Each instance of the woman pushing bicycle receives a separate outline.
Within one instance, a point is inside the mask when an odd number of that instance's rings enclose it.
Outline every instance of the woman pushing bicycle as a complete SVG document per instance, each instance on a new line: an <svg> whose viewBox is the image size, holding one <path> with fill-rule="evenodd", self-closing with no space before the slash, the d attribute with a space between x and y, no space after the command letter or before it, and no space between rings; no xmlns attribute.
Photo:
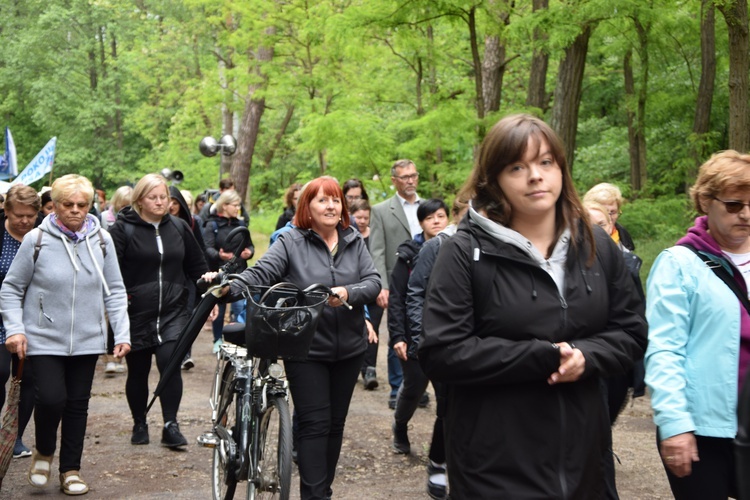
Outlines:
<svg viewBox="0 0 750 500"><path fill-rule="evenodd" d="M345 207L343 193L334 177L324 176L308 182L300 195L291 231L284 233L256 264L242 273L243 280L254 285L269 285L288 281L302 288L318 283L328 286L336 296L331 297L321 315L307 359L303 361L284 361L298 422L296 435L301 499L326 499L332 496L332 485L340 452L345 422L351 398L363 360L368 340L363 306L376 298L381 288L380 279L360 233L349 226L349 216ZM242 286L234 283L231 288L231 295L241 294ZM207 273L203 279L211 281L216 273ZM341 307L342 300L348 302L353 308Z"/></svg>

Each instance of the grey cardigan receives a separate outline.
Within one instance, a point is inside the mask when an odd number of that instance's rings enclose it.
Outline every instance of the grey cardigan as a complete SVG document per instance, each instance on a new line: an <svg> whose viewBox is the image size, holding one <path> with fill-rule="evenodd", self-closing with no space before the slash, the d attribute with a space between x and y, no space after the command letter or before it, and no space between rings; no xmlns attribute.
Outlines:
<svg viewBox="0 0 750 500"><path fill-rule="evenodd" d="M127 297L112 239L93 216L88 215L95 225L85 238L74 243L55 226L48 215L40 226L26 234L0 290L0 307L8 337L19 334L27 335L27 356L44 355L72 356L105 353L107 345L107 314L114 332L115 344L130 344ZM39 231L43 232L40 248L34 263L34 257ZM100 237L106 245L104 250L100 245Z"/></svg>

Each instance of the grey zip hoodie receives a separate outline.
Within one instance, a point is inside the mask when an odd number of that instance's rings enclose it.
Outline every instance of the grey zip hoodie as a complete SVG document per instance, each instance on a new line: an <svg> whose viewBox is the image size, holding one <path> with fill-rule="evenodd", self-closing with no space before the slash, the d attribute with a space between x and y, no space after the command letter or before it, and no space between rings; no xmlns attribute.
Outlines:
<svg viewBox="0 0 750 500"><path fill-rule="evenodd" d="M48 355L71 356L106 353L107 335L106 313L114 331L116 344L129 344L129 321L127 313L127 297L112 239L95 217L88 215L95 225L85 238L74 243L51 222L51 216L47 216L40 226L26 234L0 290L0 307L8 337L19 334L27 335L27 356ZM41 245L36 262L34 262L34 248L37 242L39 231L43 232ZM106 258L100 244L101 237L106 247Z"/></svg>

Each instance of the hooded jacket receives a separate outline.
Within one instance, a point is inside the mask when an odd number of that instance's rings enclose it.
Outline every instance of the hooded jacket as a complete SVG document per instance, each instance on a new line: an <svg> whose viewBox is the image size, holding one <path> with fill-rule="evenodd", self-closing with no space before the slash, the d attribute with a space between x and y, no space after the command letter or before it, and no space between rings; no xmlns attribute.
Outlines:
<svg viewBox="0 0 750 500"><path fill-rule="evenodd" d="M130 207L125 207L111 229L121 271L127 291L129 303L128 311L131 324L132 351L139 350L159 345L176 339L188 319L186 277L196 282L208 270L203 253L185 221L167 214L158 225L158 229L152 224L145 221Z"/></svg>
<svg viewBox="0 0 750 500"><path fill-rule="evenodd" d="M646 382L651 390L651 403L661 440L689 431L705 437L733 438L737 431L738 384L750 366L750 317L733 292L694 252L681 245L689 244L732 272L741 290L747 290L740 272L724 254L718 244L708 232L707 216L697 217L694 225L677 245L661 252L652 266L647 283L647 316L649 323L649 344L646 356Z"/></svg>
<svg viewBox="0 0 750 500"><path fill-rule="evenodd" d="M344 307L324 307L312 343L308 359L319 361L336 361L350 358L363 353L367 345L367 335L364 320L364 305L374 301L380 290L380 279L360 233L351 228L344 229L338 225L339 237L338 250L333 257L326 244L318 234L311 230L295 228L281 234L277 240L254 266L245 270L242 274L251 284L268 286L281 282L291 282L303 289L313 284L320 283L329 287L344 286L348 293L348 303L354 307L351 311ZM234 294L241 292L241 286L234 284L231 289Z"/></svg>
<svg viewBox="0 0 750 500"><path fill-rule="evenodd" d="M112 238L106 231L102 230L96 217L88 215L87 220L91 228L83 239L73 243L47 216L39 227L32 230L25 236L0 290L2 313L8 336L22 333L27 336L27 356L43 355L72 356L105 353L107 344L107 316L114 332L115 344L129 344L129 322L127 314L127 299ZM35 248L40 230L42 234L41 246L34 261ZM99 241L100 237L105 244L106 252L102 251Z"/></svg>
<svg viewBox="0 0 750 500"><path fill-rule="evenodd" d="M179 212L177 216L186 222L190 228L200 248L205 252L206 246L203 237L203 220L197 215L192 214L188 205L182 194L178 188L174 186L170 186L169 189L170 198L176 199L180 207Z"/></svg>
<svg viewBox="0 0 750 500"><path fill-rule="evenodd" d="M588 250L581 240L574 244L561 236L549 261L540 262L531 243L517 233L493 223L497 231L489 232L473 221L471 212L460 224L456 235L444 241L430 278L425 305L419 358L427 376L448 386L445 432L452 498L552 498L603 499L604 478L603 458L611 428L600 384L601 377L625 373L642 354L646 344L646 325L640 313L643 308L619 251L604 230L594 228L597 256L588 268ZM560 365L559 342L573 343L585 356L585 371L577 382L549 385L547 379Z"/></svg>
<svg viewBox="0 0 750 500"><path fill-rule="evenodd" d="M389 279L389 286L388 315L387 314L389 339L388 345L392 348L396 343L405 342L410 347L412 334L408 320L408 314L406 300L407 289L410 276L415 267L421 249L425 241L424 234L420 233L413 238L402 243L397 250L397 260Z"/></svg>

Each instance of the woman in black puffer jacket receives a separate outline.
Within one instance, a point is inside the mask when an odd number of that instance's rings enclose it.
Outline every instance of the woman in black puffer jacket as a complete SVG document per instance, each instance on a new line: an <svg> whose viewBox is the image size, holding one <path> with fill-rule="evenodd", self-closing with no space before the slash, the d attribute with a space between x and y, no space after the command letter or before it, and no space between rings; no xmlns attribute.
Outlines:
<svg viewBox="0 0 750 500"><path fill-rule="evenodd" d="M151 367L151 357L155 354L158 370L162 371L170 358L179 334L189 319L187 279L195 281L208 270L202 250L185 221L168 213L170 201L166 179L156 174L148 174L137 183L132 195L132 205L123 209L110 231L114 241L122 275L128 294L131 335L131 351L127 357L128 371L126 394L134 421L131 444L149 444L149 437L145 414L148 396L148 377ZM162 444L173 449L188 444L180 432L176 419L182 393L182 380L179 370L170 380L160 398L165 425L162 435Z"/></svg>
<svg viewBox="0 0 750 500"><path fill-rule="evenodd" d="M246 225L238 219L241 208L241 198L235 190L227 190L222 193L214 204L215 211L210 214L204 225L203 233L209 269L216 272L224 263L233 257L235 249L230 247L227 243L227 237L233 229ZM218 315L212 322L212 328L214 340L214 352L217 352L221 344L226 307L226 303L220 303ZM254 247L250 239L248 246L242 251L239 272L247 267L246 260L252 258L254 251ZM233 320L244 310L244 299L231 304Z"/></svg>

